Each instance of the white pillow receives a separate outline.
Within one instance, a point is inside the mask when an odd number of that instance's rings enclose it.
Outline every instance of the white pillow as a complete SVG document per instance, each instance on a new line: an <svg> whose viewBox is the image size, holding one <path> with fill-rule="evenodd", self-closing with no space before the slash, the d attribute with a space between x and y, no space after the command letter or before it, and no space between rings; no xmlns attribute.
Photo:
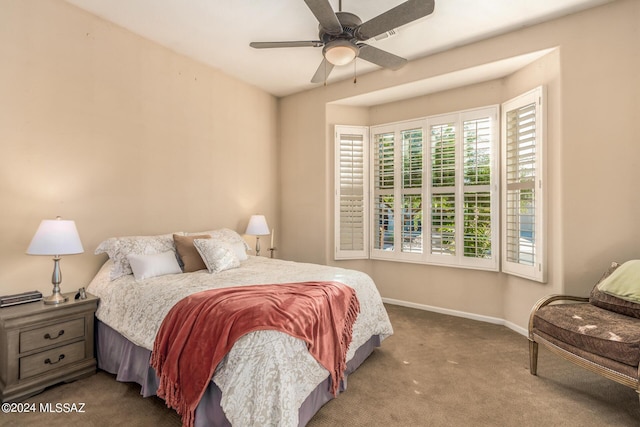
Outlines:
<svg viewBox="0 0 640 427"><path fill-rule="evenodd" d="M110 273L110 279L113 280L125 275L132 274L132 270L127 257L130 254L157 254L170 250L174 250L173 234L185 234L183 233L173 233L169 234L150 236L135 236L113 237L101 242L99 246L95 249L95 254L107 253L109 257L113 262L113 266Z"/></svg>
<svg viewBox="0 0 640 427"><path fill-rule="evenodd" d="M162 253L152 254L128 254L127 258L129 262L135 278L138 281L148 278L170 274L183 273L178 263L174 251L167 251Z"/></svg>
<svg viewBox="0 0 640 427"><path fill-rule="evenodd" d="M217 273L228 269L240 267L240 261L232 247L228 244L212 239L194 239L193 244L202 258L210 274L211 273Z"/></svg>
<svg viewBox="0 0 640 427"><path fill-rule="evenodd" d="M195 233L184 233L188 236L193 235L209 234L214 240L228 244L233 249L240 261L248 260L247 252L250 248L246 242L236 231L226 228L221 228L223 229L211 230Z"/></svg>
<svg viewBox="0 0 640 427"><path fill-rule="evenodd" d="M236 256L238 257L239 261L243 261L248 259L246 245L245 241L241 242L228 243L229 247L233 250Z"/></svg>

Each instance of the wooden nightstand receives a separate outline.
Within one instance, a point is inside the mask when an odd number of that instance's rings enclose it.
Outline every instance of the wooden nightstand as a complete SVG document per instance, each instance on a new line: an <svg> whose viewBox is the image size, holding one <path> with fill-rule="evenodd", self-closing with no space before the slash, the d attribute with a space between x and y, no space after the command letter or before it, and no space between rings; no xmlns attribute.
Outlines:
<svg viewBox="0 0 640 427"><path fill-rule="evenodd" d="M94 354L94 317L97 306L98 298L88 293L86 300L74 299L75 293L68 293L69 301L58 305L45 305L42 301L3 308L0 308L0 395L2 402L17 401L41 392L44 388L60 382L68 382L96 372L96 360Z"/></svg>

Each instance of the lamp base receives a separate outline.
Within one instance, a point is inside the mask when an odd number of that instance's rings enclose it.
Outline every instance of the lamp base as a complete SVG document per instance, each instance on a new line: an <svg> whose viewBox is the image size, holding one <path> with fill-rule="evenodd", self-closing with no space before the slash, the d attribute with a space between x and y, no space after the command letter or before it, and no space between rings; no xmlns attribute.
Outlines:
<svg viewBox="0 0 640 427"><path fill-rule="evenodd" d="M44 304L50 305L54 305L66 302L68 301L68 298L62 295L60 291L60 284L62 280L61 270L59 264L60 258L57 254L53 259L54 263L54 268L53 272L52 277L53 290L51 295L43 299Z"/></svg>
<svg viewBox="0 0 640 427"><path fill-rule="evenodd" d="M67 297L63 295L59 292L56 292L51 295L47 297L43 298L43 300L44 304L49 305L54 305L66 302L68 301L68 297Z"/></svg>

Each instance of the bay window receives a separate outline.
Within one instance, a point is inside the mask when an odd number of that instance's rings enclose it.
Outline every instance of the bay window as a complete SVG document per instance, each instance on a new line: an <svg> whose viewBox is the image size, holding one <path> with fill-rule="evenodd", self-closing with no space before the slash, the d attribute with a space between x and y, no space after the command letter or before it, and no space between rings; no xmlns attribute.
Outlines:
<svg viewBox="0 0 640 427"><path fill-rule="evenodd" d="M336 126L336 197L335 201L336 259L363 258L431 264L498 271L502 260L502 271L544 281L542 161L542 88L503 104L501 117L499 106L495 105L407 121L367 127Z"/></svg>

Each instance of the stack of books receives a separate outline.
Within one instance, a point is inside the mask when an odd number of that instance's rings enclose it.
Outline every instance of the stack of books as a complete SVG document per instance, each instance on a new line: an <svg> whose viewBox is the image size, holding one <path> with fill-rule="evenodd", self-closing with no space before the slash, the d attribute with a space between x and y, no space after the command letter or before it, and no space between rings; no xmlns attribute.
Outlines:
<svg viewBox="0 0 640 427"><path fill-rule="evenodd" d="M14 305L38 301L42 300L42 293L36 290L18 294L10 295L0 296L0 308Z"/></svg>

